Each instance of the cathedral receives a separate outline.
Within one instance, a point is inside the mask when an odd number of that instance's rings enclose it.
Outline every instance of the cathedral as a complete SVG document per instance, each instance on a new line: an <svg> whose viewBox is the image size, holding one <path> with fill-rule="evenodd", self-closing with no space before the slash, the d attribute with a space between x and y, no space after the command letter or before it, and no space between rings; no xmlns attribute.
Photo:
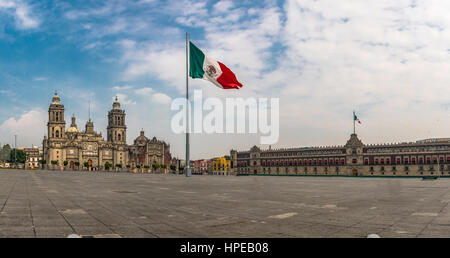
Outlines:
<svg viewBox="0 0 450 258"><path fill-rule="evenodd" d="M164 164L169 165L171 158L170 149L170 145L162 141L157 140L155 137L151 140L147 139L142 129L140 136L136 138L133 145L127 145L126 138L127 129L125 121L126 115L116 97L111 109L108 113L107 140L103 139L102 134L95 131L93 122L90 118L86 123L84 132L77 127L75 115L72 116L70 126L66 131L66 123L64 117L64 106L61 102L60 98L55 91L48 113L49 115L47 126L48 132L43 141L43 158L49 164L57 163L61 167L65 162L68 169L79 169L86 164L90 167L104 169L106 164L110 164L113 167L128 167L133 168L138 165L142 166L156 164Z"/></svg>

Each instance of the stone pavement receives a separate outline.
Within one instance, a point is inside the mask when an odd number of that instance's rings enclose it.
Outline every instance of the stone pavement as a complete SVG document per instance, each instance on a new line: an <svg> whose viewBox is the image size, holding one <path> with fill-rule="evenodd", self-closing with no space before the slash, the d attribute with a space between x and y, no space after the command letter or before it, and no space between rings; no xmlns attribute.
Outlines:
<svg viewBox="0 0 450 258"><path fill-rule="evenodd" d="M88 237L363 237L373 233L386 237L450 237L450 179L429 180L397 178L270 177L200 176L164 175L100 172L80 172L0 170L0 237L65 237L73 233Z"/></svg>

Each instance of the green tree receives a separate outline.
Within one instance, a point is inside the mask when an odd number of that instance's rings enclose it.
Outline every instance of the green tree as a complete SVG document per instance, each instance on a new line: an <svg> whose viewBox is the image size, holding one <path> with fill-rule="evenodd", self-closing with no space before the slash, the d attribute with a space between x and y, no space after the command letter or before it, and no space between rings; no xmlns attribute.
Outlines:
<svg viewBox="0 0 450 258"><path fill-rule="evenodd" d="M78 167L79 167L80 163L81 162L76 161L78 162L74 162L74 165Z"/></svg>
<svg viewBox="0 0 450 258"><path fill-rule="evenodd" d="M63 163L65 167L66 166L68 165L68 161L64 161Z"/></svg>
<svg viewBox="0 0 450 258"><path fill-rule="evenodd" d="M57 161L56 160L52 160L51 163L51 164L56 165L57 163Z"/></svg>
<svg viewBox="0 0 450 258"><path fill-rule="evenodd" d="M148 165L144 165L145 170L146 169L150 168L150 166Z"/></svg>
<svg viewBox="0 0 450 258"><path fill-rule="evenodd" d="M83 164L85 168L86 166L86 169L89 165L89 163L88 162L84 162Z"/></svg>
<svg viewBox="0 0 450 258"><path fill-rule="evenodd" d="M9 144L5 144L1 150L0 151L0 161L5 161L9 160L11 148Z"/></svg>
<svg viewBox="0 0 450 258"><path fill-rule="evenodd" d="M170 168L172 170L176 170L176 166L175 165L171 165Z"/></svg>
<svg viewBox="0 0 450 258"><path fill-rule="evenodd" d="M165 169L166 167L167 169L167 165L165 164L160 164L160 167Z"/></svg>
<svg viewBox="0 0 450 258"><path fill-rule="evenodd" d="M105 165L105 169L108 169L112 167L112 164L108 162L106 162Z"/></svg>
<svg viewBox="0 0 450 258"><path fill-rule="evenodd" d="M17 163L25 163L26 159L26 154L23 150L19 150L11 149L10 152L10 156L8 160L8 162L15 162L16 159L17 161Z"/></svg>

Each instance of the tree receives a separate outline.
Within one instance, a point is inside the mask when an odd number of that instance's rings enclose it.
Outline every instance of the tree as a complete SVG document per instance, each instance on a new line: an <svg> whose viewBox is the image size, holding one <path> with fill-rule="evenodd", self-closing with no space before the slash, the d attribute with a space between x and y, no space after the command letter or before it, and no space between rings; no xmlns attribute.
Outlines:
<svg viewBox="0 0 450 258"><path fill-rule="evenodd" d="M122 164L116 164L115 166L118 168L122 168Z"/></svg>
<svg viewBox="0 0 450 258"><path fill-rule="evenodd" d="M9 159L10 155L11 148L9 144L5 144L1 150L0 151L0 161L7 161Z"/></svg>
<svg viewBox="0 0 450 258"><path fill-rule="evenodd" d="M87 167L85 168L89 167L89 163L88 162L85 162L83 163L84 167Z"/></svg>
<svg viewBox="0 0 450 258"><path fill-rule="evenodd" d="M56 165L58 162L55 160L53 160L52 159L51 164Z"/></svg>
<svg viewBox="0 0 450 258"><path fill-rule="evenodd" d="M17 161L19 163L25 163L26 161L26 153L22 150L15 149L11 149L10 152L10 156L8 160L8 162L13 162Z"/></svg>
<svg viewBox="0 0 450 258"><path fill-rule="evenodd" d="M167 169L167 165L165 164L160 164L160 167L165 169L166 167Z"/></svg>
<svg viewBox="0 0 450 258"><path fill-rule="evenodd" d="M174 165L170 165L170 169L172 170L176 170L176 166Z"/></svg>
<svg viewBox="0 0 450 258"><path fill-rule="evenodd" d="M78 162L74 162L74 165L78 167L79 167L80 163L81 162L76 161Z"/></svg>
<svg viewBox="0 0 450 258"><path fill-rule="evenodd" d="M66 166L68 165L68 161L64 161L63 163L65 167Z"/></svg>
<svg viewBox="0 0 450 258"><path fill-rule="evenodd" d="M150 168L150 166L148 165L144 165L145 170L146 169Z"/></svg>
<svg viewBox="0 0 450 258"><path fill-rule="evenodd" d="M105 169L108 169L112 167L112 164L108 162L106 162L105 165Z"/></svg>

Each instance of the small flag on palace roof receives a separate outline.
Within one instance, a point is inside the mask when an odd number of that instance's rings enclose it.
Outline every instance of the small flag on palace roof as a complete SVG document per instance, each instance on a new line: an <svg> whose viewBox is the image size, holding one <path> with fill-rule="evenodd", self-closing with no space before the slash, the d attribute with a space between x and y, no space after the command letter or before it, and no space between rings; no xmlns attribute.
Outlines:
<svg viewBox="0 0 450 258"><path fill-rule="evenodd" d="M356 115L355 113L354 116L354 120L358 122L360 125L361 123L361 122L357 116Z"/></svg>
<svg viewBox="0 0 450 258"><path fill-rule="evenodd" d="M206 55L198 48L191 42L189 42L189 67L190 65L189 73L190 77L194 78L198 78L210 81L220 88L225 89L238 89L243 86L237 79L234 73L227 67L222 63Z"/></svg>

